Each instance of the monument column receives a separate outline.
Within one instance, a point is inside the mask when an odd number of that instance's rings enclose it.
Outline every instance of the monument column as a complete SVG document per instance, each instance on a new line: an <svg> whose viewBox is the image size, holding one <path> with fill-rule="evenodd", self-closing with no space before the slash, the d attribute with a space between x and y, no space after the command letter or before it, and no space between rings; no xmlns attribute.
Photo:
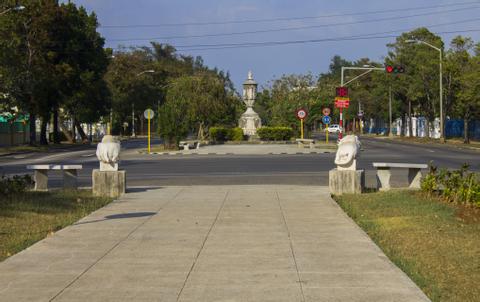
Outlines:
<svg viewBox="0 0 480 302"><path fill-rule="evenodd" d="M239 127L242 128L244 135L250 136L249 138L257 136L257 129L261 127L261 120L258 114L253 110L253 106L255 102L256 98L257 88L258 84L254 81L253 76L251 71L249 71L247 79L243 85L243 101L247 107L247 109L242 115L239 121Z"/></svg>

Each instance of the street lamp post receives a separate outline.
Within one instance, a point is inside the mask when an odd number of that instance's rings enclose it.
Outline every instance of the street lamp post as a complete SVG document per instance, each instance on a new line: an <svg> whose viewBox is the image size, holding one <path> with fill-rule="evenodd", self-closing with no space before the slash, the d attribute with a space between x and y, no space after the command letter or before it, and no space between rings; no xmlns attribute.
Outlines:
<svg viewBox="0 0 480 302"><path fill-rule="evenodd" d="M136 137L135 130L135 109L134 102L132 102L132 133L131 137L133 138ZM136 73L136 77L138 77L144 74L149 73L155 73L155 70L146 70L141 72L137 74Z"/></svg>
<svg viewBox="0 0 480 302"><path fill-rule="evenodd" d="M431 44L421 40L407 40L404 42L409 43L420 43L428 46L433 49L437 50L439 53L439 72L440 76L439 83L439 90L440 112L440 137L444 143L445 141L444 126L443 105L443 68L442 63L443 65L443 53L442 49L435 46Z"/></svg>
<svg viewBox="0 0 480 302"><path fill-rule="evenodd" d="M16 11L20 11L25 9L25 6L20 5L15 7L14 7L6 9L6 10L0 13L0 16L5 14L9 12L10 11L14 10Z"/></svg>

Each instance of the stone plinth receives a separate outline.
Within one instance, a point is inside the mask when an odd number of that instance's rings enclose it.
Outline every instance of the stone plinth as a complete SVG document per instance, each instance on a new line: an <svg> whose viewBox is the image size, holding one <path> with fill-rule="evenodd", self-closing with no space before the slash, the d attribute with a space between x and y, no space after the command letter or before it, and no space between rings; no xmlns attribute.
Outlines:
<svg viewBox="0 0 480 302"><path fill-rule="evenodd" d="M365 185L365 175L364 170L358 170L354 171L333 169L329 171L329 186L331 194L337 195L348 194L360 194L363 192Z"/></svg>
<svg viewBox="0 0 480 302"><path fill-rule="evenodd" d="M95 168L92 173L92 191L95 196L104 196L109 197L116 198L120 196L126 192L126 171L101 171Z"/></svg>

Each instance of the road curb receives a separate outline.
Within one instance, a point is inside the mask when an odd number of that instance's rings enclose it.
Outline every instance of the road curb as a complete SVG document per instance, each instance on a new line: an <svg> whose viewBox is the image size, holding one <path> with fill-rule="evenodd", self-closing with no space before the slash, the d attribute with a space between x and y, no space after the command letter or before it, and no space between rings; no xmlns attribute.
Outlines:
<svg viewBox="0 0 480 302"><path fill-rule="evenodd" d="M152 152L148 154L147 152L140 152L138 153L149 155L157 155L170 156L175 155L173 156L184 155L205 155L209 156L214 155L293 155L316 154L326 154L335 153L332 151L314 151L310 152L290 152L292 153L284 152L274 152L259 154L261 153L255 154L238 153L224 152L193 152L189 153L171 152Z"/></svg>

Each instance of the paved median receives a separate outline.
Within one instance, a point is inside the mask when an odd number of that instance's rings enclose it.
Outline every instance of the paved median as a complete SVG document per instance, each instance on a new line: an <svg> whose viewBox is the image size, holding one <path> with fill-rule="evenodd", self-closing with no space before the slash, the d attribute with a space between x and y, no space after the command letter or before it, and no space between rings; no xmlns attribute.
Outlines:
<svg viewBox="0 0 480 302"><path fill-rule="evenodd" d="M327 189L322 187L282 186L193 186L189 187L167 187L156 189L139 189L24 251L0 263L0 293L2 301L287 301L427 301L426 297L408 277L389 261L380 249L344 213L330 197Z"/></svg>

